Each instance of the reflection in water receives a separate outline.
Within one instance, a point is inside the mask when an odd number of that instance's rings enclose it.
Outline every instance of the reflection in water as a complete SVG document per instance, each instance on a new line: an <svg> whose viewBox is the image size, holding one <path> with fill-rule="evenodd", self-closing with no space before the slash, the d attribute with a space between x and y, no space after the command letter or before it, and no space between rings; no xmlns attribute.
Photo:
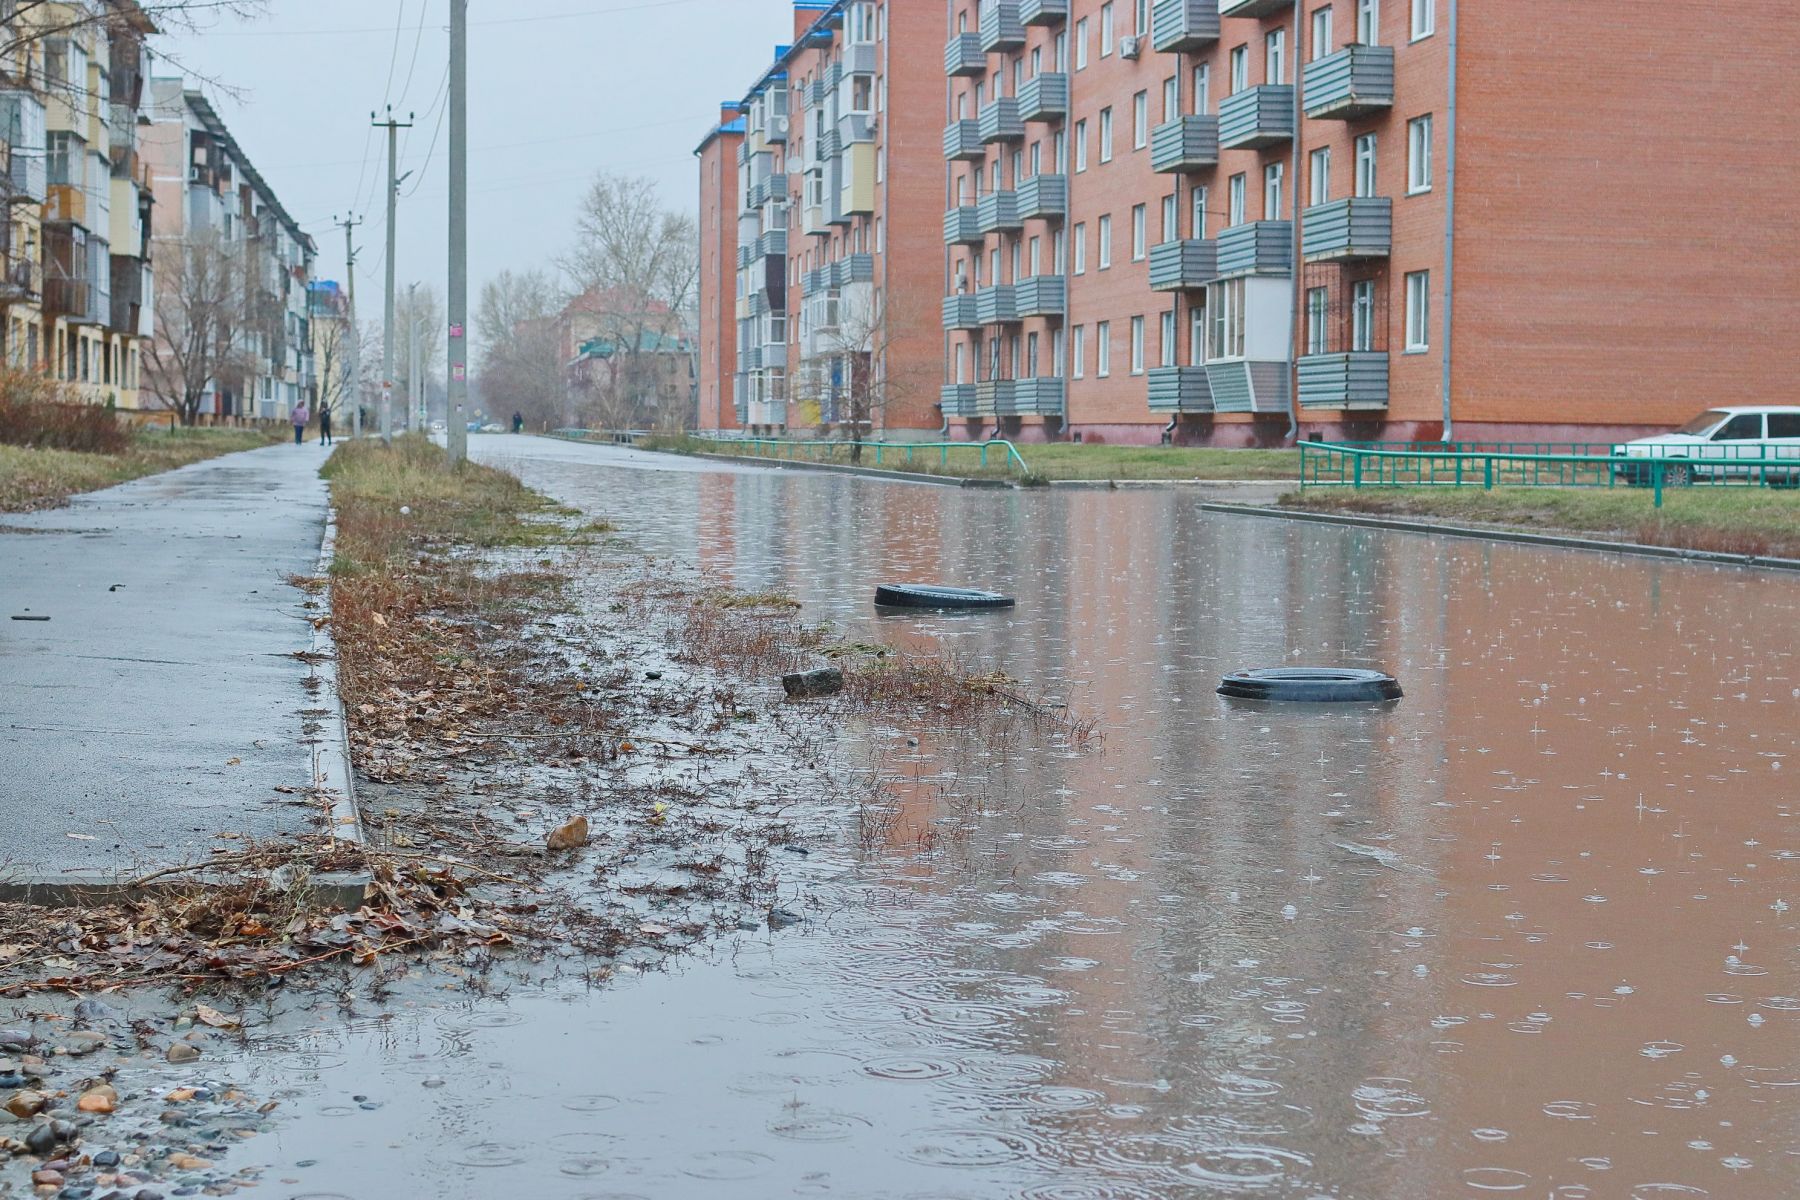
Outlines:
<svg viewBox="0 0 1800 1200"><path fill-rule="evenodd" d="M476 438L553 495L616 521L646 549L692 561L745 589L791 591L814 617L991 661L1103 718L1104 754L866 734L888 751L904 816L885 851L813 855L790 878L833 916L598 995L551 992L341 1037L328 1026L263 1068L275 1073L353 1048L297 1091L315 1112L352 1091L386 1090L385 1109L290 1126L284 1153L321 1160L301 1188L370 1196L409 1176L435 1195L488 1196L503 1172L509 1192L535 1195L965 1197L1461 1196L1776 1197L1800 1193L1800 1010L1794 946L1800 878L1795 793L1800 585L1771 575L1208 514L1180 490L973 493L812 474L728 471L590 447ZM1297 661L1382 666L1401 676L1408 699L1385 711L1233 708L1211 691L1225 670ZM886 578L991 586L1019 596L1009 615L877 617L868 596ZM935 822L958 833L921 858L914 831ZM336 1163L328 1138L361 1150Z"/></svg>

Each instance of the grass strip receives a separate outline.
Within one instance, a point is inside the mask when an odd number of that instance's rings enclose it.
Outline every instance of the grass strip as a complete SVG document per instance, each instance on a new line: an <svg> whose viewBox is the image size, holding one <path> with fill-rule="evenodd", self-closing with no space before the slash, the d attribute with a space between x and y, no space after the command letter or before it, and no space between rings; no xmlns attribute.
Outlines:
<svg viewBox="0 0 1800 1200"><path fill-rule="evenodd" d="M247 428L213 429L144 430L134 434L127 450L120 455L0 444L0 512L33 511L60 506L73 494L90 492L233 452L261 447L281 440L281 432Z"/></svg>

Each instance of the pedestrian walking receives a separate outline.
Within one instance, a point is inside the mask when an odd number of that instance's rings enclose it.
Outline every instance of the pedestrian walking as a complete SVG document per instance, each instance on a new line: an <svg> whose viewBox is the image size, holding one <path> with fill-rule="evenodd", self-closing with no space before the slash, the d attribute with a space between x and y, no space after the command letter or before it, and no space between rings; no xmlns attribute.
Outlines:
<svg viewBox="0 0 1800 1200"><path fill-rule="evenodd" d="M515 435L521 433L524 427L525 420L521 412L515 411L512 418L512 431Z"/></svg>
<svg viewBox="0 0 1800 1200"><path fill-rule="evenodd" d="M322 405L319 414L320 437L321 445L333 445L332 430L332 413L329 405Z"/></svg>
<svg viewBox="0 0 1800 1200"><path fill-rule="evenodd" d="M305 428L310 419L310 411L305 401L301 400L294 405L289 416L294 429L295 442L297 446L302 444Z"/></svg>

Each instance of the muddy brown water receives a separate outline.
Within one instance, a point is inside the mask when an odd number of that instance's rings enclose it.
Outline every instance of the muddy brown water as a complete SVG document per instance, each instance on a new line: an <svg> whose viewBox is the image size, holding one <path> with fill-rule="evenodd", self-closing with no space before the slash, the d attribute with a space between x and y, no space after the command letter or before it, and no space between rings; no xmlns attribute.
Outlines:
<svg viewBox="0 0 1800 1200"><path fill-rule="evenodd" d="M552 984L483 1004L415 996L390 1017L344 1024L325 1015L243 1064L248 1086L285 1087L294 1118L243 1150L274 1165L263 1192L286 1196L1019 1198L1334 1197L1778 1198L1800 1194L1800 581L1772 574L1210 514L1183 491L978 493L813 474L736 471L612 450L506 438L474 438L475 452L622 529L642 547L699 564L743 588L794 593L808 616L993 662L1103 720L1103 753L898 729L846 731L848 762L886 752L900 815L871 848L853 830L787 870L783 894L814 919L778 933L743 934L673 968L591 992ZM1391 668L1408 694L1392 708L1256 709L1213 694L1224 671L1288 662ZM1008 615L879 617L870 590L890 578L1002 588L1020 599Z"/></svg>

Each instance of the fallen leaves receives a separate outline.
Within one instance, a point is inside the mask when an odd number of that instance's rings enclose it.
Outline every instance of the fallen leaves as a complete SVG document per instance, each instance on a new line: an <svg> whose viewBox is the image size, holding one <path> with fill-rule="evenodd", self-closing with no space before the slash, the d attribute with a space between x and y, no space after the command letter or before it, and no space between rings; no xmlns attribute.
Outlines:
<svg viewBox="0 0 1800 1200"><path fill-rule="evenodd" d="M197 1019L208 1026L219 1029L236 1029L241 1027L241 1022L238 1018L227 1015L205 1004L195 1004L195 1014Z"/></svg>

